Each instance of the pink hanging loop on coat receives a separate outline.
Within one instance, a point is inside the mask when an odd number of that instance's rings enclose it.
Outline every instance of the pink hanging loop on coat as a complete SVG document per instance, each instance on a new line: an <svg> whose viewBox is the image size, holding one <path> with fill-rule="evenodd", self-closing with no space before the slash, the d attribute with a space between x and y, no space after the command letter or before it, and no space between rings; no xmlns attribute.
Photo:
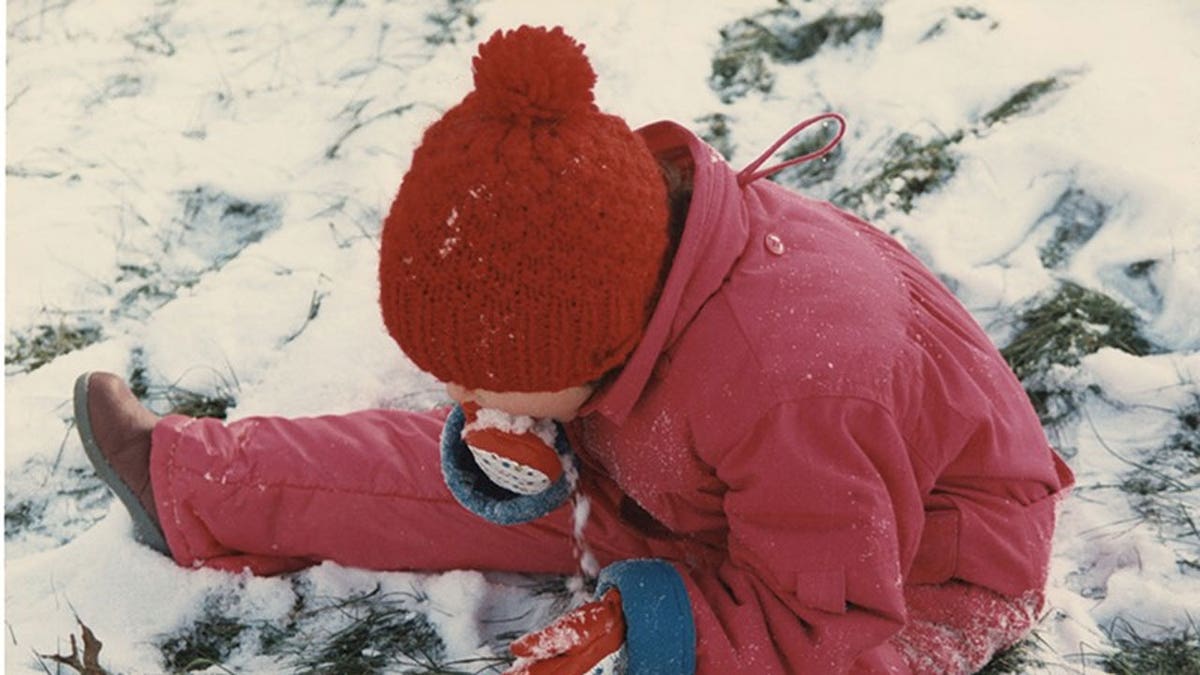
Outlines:
<svg viewBox="0 0 1200 675"><path fill-rule="evenodd" d="M821 157L833 150L845 134L847 127L846 120L840 113L828 112L806 119L790 129L755 160L737 174L739 186L744 186L760 178L769 176L785 168ZM816 123L828 119L832 119L838 122L839 128L833 139L820 149L760 170L759 167L783 145L806 128Z"/></svg>

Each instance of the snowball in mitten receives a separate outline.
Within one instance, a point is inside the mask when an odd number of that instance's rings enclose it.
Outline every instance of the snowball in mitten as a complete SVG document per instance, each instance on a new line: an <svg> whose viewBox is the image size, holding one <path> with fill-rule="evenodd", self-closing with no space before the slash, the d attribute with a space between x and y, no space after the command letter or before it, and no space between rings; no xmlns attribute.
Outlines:
<svg viewBox="0 0 1200 675"><path fill-rule="evenodd" d="M548 489L563 473L562 461L554 449L556 429L552 421L509 415L498 410L484 409L473 403L467 403L462 406L467 418L462 435L481 471L498 486L517 494L532 495Z"/></svg>

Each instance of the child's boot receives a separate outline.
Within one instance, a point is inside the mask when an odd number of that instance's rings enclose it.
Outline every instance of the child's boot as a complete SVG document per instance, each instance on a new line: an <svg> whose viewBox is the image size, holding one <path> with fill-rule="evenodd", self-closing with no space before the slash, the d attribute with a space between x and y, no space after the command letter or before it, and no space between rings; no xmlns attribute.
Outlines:
<svg viewBox="0 0 1200 675"><path fill-rule="evenodd" d="M150 475L150 455L152 431L159 417L143 406L121 378L111 373L93 372L81 375L75 383L74 404L77 428L85 451L98 475L121 501L132 516L136 540L164 554L169 552L157 515Z"/></svg>

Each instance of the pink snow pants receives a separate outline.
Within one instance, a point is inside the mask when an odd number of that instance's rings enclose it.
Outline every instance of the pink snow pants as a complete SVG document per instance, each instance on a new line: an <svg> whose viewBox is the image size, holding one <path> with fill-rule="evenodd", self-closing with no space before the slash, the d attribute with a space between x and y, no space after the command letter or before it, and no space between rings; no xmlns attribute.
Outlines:
<svg viewBox="0 0 1200 675"><path fill-rule="evenodd" d="M508 527L490 523L459 506L441 479L439 439L447 410L429 413L373 410L344 415L294 419L253 417L231 423L173 415L163 418L152 432L151 475L159 518L173 557L177 564L267 575L293 571L327 560L347 566L379 570L440 570L467 569L567 575L579 573L570 504L530 523ZM911 620L891 643L916 673L965 673L981 667L992 652L1019 639L1031 627L1038 602L1012 600L977 586L955 583L909 588L907 596ZM620 494L612 483L589 481L586 471L581 486L592 502L584 537L602 567L618 560L647 557L678 561L712 558L711 551L683 541L650 537L621 517Z"/></svg>

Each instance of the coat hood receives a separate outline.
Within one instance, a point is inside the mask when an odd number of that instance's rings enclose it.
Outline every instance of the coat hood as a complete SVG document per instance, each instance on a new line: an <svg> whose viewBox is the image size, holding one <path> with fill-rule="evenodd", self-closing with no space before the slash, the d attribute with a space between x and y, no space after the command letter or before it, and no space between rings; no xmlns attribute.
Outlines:
<svg viewBox="0 0 1200 675"><path fill-rule="evenodd" d="M740 195L736 173L715 150L684 127L674 122L662 121L637 130L654 154L660 155L674 149L687 149L694 164L694 191L682 235L659 299L641 340L615 380L596 395L581 411L582 415L597 412L618 425L627 417L643 391L661 354L680 336L705 303L722 285L747 245L749 234L748 216Z"/></svg>

